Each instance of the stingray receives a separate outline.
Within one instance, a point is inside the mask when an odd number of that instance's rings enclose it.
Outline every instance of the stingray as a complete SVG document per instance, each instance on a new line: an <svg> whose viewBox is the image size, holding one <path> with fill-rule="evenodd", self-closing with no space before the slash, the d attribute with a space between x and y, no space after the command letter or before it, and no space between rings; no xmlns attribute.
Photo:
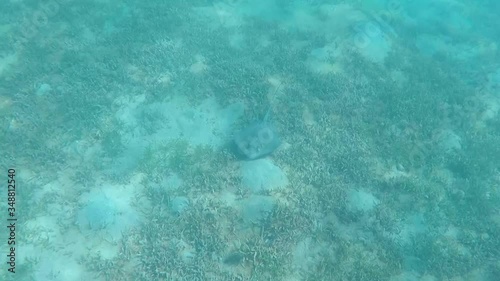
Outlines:
<svg viewBox="0 0 500 281"><path fill-rule="evenodd" d="M274 126L268 121L269 115L271 111L270 105L263 120L254 121L247 127L235 134L232 143L234 152L240 159L247 160L256 160L268 156L278 148L281 143L280 138Z"/></svg>

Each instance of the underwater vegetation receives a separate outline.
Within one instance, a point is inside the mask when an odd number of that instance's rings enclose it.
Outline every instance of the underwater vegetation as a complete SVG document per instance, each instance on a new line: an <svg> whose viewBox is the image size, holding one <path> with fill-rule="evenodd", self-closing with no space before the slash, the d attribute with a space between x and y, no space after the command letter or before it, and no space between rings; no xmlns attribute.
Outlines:
<svg viewBox="0 0 500 281"><path fill-rule="evenodd" d="M498 15L485 16L482 24L471 20L481 17L487 4L456 1L372 1L212 1L124 2L117 5L103 1L76 2L59 7L19 50L9 51L16 31L24 28L18 20L39 9L35 1L23 3L31 9L12 9L0 23L0 34L10 39L0 42L0 137L6 143L2 166L20 165L33 206L20 202L31 218L49 217L47 209L65 210L65 215L53 220L54 233L78 233L88 238L103 237L94 249L110 244L114 255L85 255L84 263L67 253L68 266L90 272L103 280L390 280L474 280L495 281L500 272L500 180L499 61L493 26L498 26ZM56 273L59 261L25 261L40 279ZM42 237L46 232L32 230L22 239L33 242L25 252L37 252L51 240L36 245L34 237ZM72 196L40 192L35 182L63 188ZM272 120L261 116L263 107L270 104L276 113ZM133 188L124 188L134 176L142 177ZM74 269L75 275L66 281L86 279ZM20 1L8 1L7 7L17 6ZM283 89L274 93L277 84Z"/></svg>

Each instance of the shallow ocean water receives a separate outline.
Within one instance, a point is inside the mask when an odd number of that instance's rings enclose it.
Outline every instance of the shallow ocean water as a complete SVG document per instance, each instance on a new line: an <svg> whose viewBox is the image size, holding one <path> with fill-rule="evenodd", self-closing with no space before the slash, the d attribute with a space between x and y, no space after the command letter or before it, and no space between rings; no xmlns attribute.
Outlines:
<svg viewBox="0 0 500 281"><path fill-rule="evenodd" d="M16 179L16 216L19 227L16 233L17 273L8 272L10 265L3 263L0 280L371 280L462 280L495 281L500 274L500 113L499 5L494 1L401 0L333 1L317 0L119 1L33 1L5 0L0 5L0 112L1 166ZM243 160L235 156L231 146L240 135L255 136L264 127L277 136L262 153ZM272 121L261 118L263 109L272 108ZM224 263L230 257L237 257L234 262Z"/></svg>

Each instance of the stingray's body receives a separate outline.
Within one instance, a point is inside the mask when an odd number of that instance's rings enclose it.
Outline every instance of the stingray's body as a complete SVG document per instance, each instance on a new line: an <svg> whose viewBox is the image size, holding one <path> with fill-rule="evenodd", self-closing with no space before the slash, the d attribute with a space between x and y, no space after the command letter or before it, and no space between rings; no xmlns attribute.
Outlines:
<svg viewBox="0 0 500 281"><path fill-rule="evenodd" d="M281 142L280 138L275 128L267 121L270 109L269 109L264 120L254 122L249 126L236 134L233 140L234 149L237 156L244 160L256 160L265 157L269 155L278 148Z"/></svg>

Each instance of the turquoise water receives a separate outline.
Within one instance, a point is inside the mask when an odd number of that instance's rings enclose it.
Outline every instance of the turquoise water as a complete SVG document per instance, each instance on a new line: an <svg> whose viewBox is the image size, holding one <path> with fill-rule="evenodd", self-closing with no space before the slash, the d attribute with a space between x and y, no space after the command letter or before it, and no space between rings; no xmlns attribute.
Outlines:
<svg viewBox="0 0 500 281"><path fill-rule="evenodd" d="M13 251L3 242L1 280L280 280L427 281L450 280L497 281L500 275L500 114L499 4L495 1L435 0L416 1L226 0L217 1L3 0L0 6L0 128L2 177L7 181L9 169L15 169L16 189L15 274L6 256ZM244 143L257 151L273 140L281 144L267 156L247 162L234 153L237 132L250 132ZM4 188L0 219L7 224L7 192ZM245 130L254 124L266 131ZM6 242L9 234L5 227L0 233Z"/></svg>

